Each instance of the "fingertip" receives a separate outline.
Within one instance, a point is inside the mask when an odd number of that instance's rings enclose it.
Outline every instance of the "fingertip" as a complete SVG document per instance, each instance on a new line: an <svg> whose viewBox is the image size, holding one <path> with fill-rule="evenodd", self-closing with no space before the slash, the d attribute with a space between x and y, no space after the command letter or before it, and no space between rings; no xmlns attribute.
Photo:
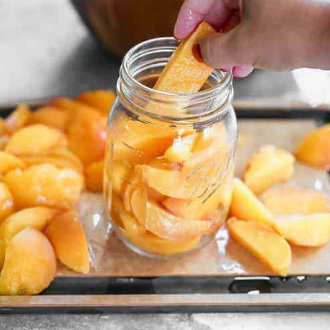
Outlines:
<svg viewBox="0 0 330 330"><path fill-rule="evenodd" d="M240 66L235 66L233 69L233 77L238 78L242 78L247 76L253 71L253 67L248 65L244 65Z"/></svg>

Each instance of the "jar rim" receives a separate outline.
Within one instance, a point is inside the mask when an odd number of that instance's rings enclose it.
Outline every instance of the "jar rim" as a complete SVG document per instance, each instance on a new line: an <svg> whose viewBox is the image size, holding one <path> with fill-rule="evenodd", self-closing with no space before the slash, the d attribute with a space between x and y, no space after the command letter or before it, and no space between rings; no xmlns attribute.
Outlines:
<svg viewBox="0 0 330 330"><path fill-rule="evenodd" d="M138 54L139 49L143 49L145 47L161 41L166 42L177 42L178 45L180 41L172 37L158 37L141 42L132 47L126 54L123 59L121 69L126 77L128 77L133 84L144 92L147 93L152 93L156 97L158 96L163 97L165 96L173 98L182 99L188 98L193 99L205 99L214 95L222 92L230 86L232 82L232 74L231 70L223 73L223 79L217 84L211 87L204 90L199 91L195 93L173 93L162 91L157 90L147 86L137 80L134 76L130 71L129 66L129 61L133 56L136 52ZM220 70L214 69L215 72L220 73Z"/></svg>

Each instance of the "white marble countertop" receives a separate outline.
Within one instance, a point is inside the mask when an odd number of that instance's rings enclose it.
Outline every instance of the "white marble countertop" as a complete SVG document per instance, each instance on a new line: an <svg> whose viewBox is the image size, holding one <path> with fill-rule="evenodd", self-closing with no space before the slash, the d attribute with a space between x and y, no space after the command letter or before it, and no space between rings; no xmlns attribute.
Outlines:
<svg viewBox="0 0 330 330"><path fill-rule="evenodd" d="M85 89L114 87L119 66L119 62L106 55L94 42L83 26L67 0L31 0L27 1L17 0L0 0L0 104L43 98L58 95L73 95ZM288 329L329 329L330 313L309 313L233 313L205 314L129 314L85 315L0 315L0 329L149 329L225 329L252 329L257 330ZM249 100L258 98L283 102L294 102L300 98L300 93L296 85L296 81L291 73L274 73L256 72L250 77L235 83L236 100Z"/></svg>

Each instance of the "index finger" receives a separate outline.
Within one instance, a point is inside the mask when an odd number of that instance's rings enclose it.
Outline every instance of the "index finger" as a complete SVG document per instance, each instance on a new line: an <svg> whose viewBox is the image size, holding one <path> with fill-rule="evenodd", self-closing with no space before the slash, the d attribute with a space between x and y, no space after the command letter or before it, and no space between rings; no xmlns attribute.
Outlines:
<svg viewBox="0 0 330 330"><path fill-rule="evenodd" d="M186 0L183 4L179 12L177 20L174 29L174 34L175 38L182 40L188 37L196 28L200 23L209 11L213 4L215 0Z"/></svg>

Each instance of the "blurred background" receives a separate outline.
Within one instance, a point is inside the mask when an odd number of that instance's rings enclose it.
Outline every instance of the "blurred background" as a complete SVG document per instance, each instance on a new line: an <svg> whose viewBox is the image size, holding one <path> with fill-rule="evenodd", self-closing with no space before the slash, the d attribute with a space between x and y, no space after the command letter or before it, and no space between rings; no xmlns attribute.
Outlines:
<svg viewBox="0 0 330 330"><path fill-rule="evenodd" d="M46 98L58 95L72 96L83 90L102 88L115 88L121 56L134 44L143 40L157 36L171 35L177 13L183 0L31 0L0 0L0 105ZM249 77L235 81L235 99L237 103L274 105L295 106L304 105L315 107L327 108L330 103L330 73L325 71L302 69L287 73L266 72L257 70Z"/></svg>

